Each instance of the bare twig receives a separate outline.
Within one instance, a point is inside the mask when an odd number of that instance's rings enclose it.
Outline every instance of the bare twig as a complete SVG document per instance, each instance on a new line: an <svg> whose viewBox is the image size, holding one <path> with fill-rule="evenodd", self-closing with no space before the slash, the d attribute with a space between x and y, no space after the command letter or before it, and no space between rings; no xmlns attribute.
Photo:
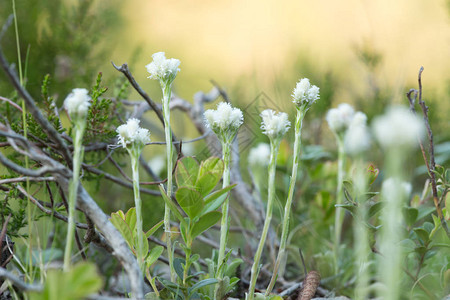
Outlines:
<svg viewBox="0 0 450 300"><path fill-rule="evenodd" d="M49 139L56 143L60 147L61 153L65 160L70 167L72 164L72 157L66 144L54 127L50 123L43 115L32 97L25 88L21 85L19 80L16 75L13 71L4 54L2 50L1 43L0 46L0 64L10 81L19 94L24 100L30 113L32 114L34 118L41 126L43 131L48 135Z"/></svg>
<svg viewBox="0 0 450 300"><path fill-rule="evenodd" d="M121 263L130 280L133 296L137 298L144 298L143 288L144 286L143 277L136 260L129 248L124 239L110 221L108 217L96 203L87 192L80 184L77 195L77 201L80 208L93 222L101 231L113 250L113 254ZM0 161L4 163L6 167L10 167L15 171L30 176L41 177L40 173L51 172L56 181L66 194L69 189L69 183L71 176L71 171L60 163L48 156L33 144L26 140L21 140L22 146L27 149L27 155L44 166L39 171L26 169L14 163L7 159L0 153ZM15 132L7 128L1 123L2 131L12 134ZM39 172L44 170L46 172Z"/></svg>
<svg viewBox="0 0 450 300"><path fill-rule="evenodd" d="M101 175L105 178L118 184L128 188L132 189L133 187L132 183L126 182L117 177L110 174L101 170L88 165L83 163L82 167L89 172L99 175ZM160 196L160 192L159 191L142 188L139 190L143 193L149 194L151 195Z"/></svg>
<svg viewBox="0 0 450 300"><path fill-rule="evenodd" d="M8 103L21 112L23 112L22 108L14 102L11 100L7 98L3 97L0 96L0 100L4 101Z"/></svg>
<svg viewBox="0 0 450 300"><path fill-rule="evenodd" d="M33 177L40 177L45 174L50 173L61 172L61 170L57 170L57 169L46 166L44 166L39 169L28 169L18 165L14 163L8 159L1 153L0 154L0 161L3 165L17 173Z"/></svg>
<svg viewBox="0 0 450 300"><path fill-rule="evenodd" d="M3 38L3 37L8 29L11 25L14 19L14 15L12 14L10 14L7 19L3 26L2 25L2 29L0 33L0 42Z"/></svg>
<svg viewBox="0 0 450 300"><path fill-rule="evenodd" d="M41 285L33 284L28 284L23 281L18 277L12 273L5 269L0 267L0 277L9 280L12 284L18 288L23 291L29 291L40 292L42 291L42 287Z"/></svg>
<svg viewBox="0 0 450 300"><path fill-rule="evenodd" d="M55 211L49 209L43 206L38 199L37 199L26 191L22 186L18 185L16 187L18 191L26 197L29 197L30 201L38 208L43 212L48 215L52 215L56 218L61 220L65 222L68 222L68 218L65 216ZM82 223L76 222L76 227L83 229L88 229L87 225Z"/></svg>
<svg viewBox="0 0 450 300"><path fill-rule="evenodd" d="M158 118L164 126L164 119L162 113L162 111L143 89L140 86L136 81L130 71L127 64L126 63L121 65L120 67L116 65L112 62L113 67L120 72L123 73L133 87L149 105L155 112L156 113ZM181 149L180 145L174 144L174 146L177 151L177 153L181 153ZM172 142L178 141L177 140L177 139L173 132L172 133Z"/></svg>
<svg viewBox="0 0 450 300"><path fill-rule="evenodd" d="M415 102L418 93L418 102L421 109L423 113L423 117L424 121L427 131L429 146L429 162L428 162L422 141L420 139L419 142L420 146L429 175L431 180L433 200L437 213L441 223L442 227L446 233L448 238L450 239L450 232L446 221L441 209L440 202L438 196L436 179L435 174L435 163L434 148L433 135L429 121L428 112L428 107L422 99L422 80L421 76L424 69L422 66L419 71L418 78L419 91L411 89L407 94L408 99L410 103L410 108L413 113L416 114L415 106Z"/></svg>
<svg viewBox="0 0 450 300"><path fill-rule="evenodd" d="M8 178L0 180L0 184L8 184L21 182L32 181L36 182L49 181L53 181L56 179L53 177L33 177L23 176L25 177L9 178Z"/></svg>

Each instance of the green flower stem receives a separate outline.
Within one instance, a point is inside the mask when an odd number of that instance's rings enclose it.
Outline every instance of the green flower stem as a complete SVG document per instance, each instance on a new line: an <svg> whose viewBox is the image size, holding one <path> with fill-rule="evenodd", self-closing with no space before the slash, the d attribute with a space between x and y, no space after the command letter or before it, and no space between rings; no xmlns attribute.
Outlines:
<svg viewBox="0 0 450 300"><path fill-rule="evenodd" d="M165 84L161 82L161 85L163 89L163 112L165 132L166 147L167 159L167 195L169 199L172 197L173 191L173 181L172 177L173 161L173 152L172 135L170 123L170 111L169 104L171 96L171 84ZM175 282L176 275L173 263L172 236L171 232L170 217L171 219L169 206L165 203L164 223L168 256L170 271L171 282Z"/></svg>
<svg viewBox="0 0 450 300"><path fill-rule="evenodd" d="M218 257L218 267L217 269L218 273L215 275L219 278L222 278L223 273L218 271L221 269L220 266L223 262L225 255L226 246L228 238L229 224L229 198L228 196L222 205L222 217L221 222L220 243ZM230 172L231 150L231 142L226 142L222 142L222 148L224 165L223 178L223 188L228 186L230 183Z"/></svg>
<svg viewBox="0 0 450 300"><path fill-rule="evenodd" d="M287 201L285 205L284 217L283 218L282 232L279 250L275 264L273 274L270 281L269 285L266 291L265 295L268 296L272 290L276 282L278 275L279 270L281 263L284 260L287 239L289 231L290 214L295 187L300 156L301 142L301 134L302 124L304 117L306 113L306 109L297 108L297 114L295 128L295 136L294 147L293 160L292 175L291 175L289 188Z"/></svg>
<svg viewBox="0 0 450 300"><path fill-rule="evenodd" d="M75 230L75 222L74 218L77 195L81 162L82 162L83 152L82 140L85 129L86 124L86 120L78 118L74 120L74 134L73 143L74 147L73 166L73 176L69 186L68 217L68 230L66 240L66 244L64 256L64 262L63 267L64 271L68 271L70 267L71 259L71 254L73 241Z"/></svg>
<svg viewBox="0 0 450 300"><path fill-rule="evenodd" d="M255 254L254 260L251 271L251 277L249 289L248 300L253 300L256 283L259 271L259 265L262 253L265 243L270 225L272 217L273 204L275 195L275 184L276 162L279 147L280 143L280 139L276 139L275 141L270 140L271 152L269 165L268 198L268 202L267 207L266 216L260 240L257 250Z"/></svg>
<svg viewBox="0 0 450 300"><path fill-rule="evenodd" d="M183 285L186 286L186 281L188 276L188 272L190 268L191 262L190 264L190 259L192 251L192 241L191 237L188 237L188 239L185 250L185 265L183 275Z"/></svg>
<svg viewBox="0 0 450 300"><path fill-rule="evenodd" d="M156 294L158 300L160 298L160 294L150 273L150 268L146 268L145 272L147 279L149 282L152 288L154 293Z"/></svg>
<svg viewBox="0 0 450 300"><path fill-rule="evenodd" d="M367 210L366 199L364 196L367 190L367 173L364 162L363 157L357 157L355 163L355 172L353 178L353 183L355 187L356 195L358 202L358 206L355 230L354 233L355 247L357 260L356 261L358 267L357 270L355 294L354 300L361 300L368 299L369 270L368 257L371 252L369 245L369 238L367 228L365 222L367 218Z"/></svg>
<svg viewBox="0 0 450 300"><path fill-rule="evenodd" d="M381 262L379 265L379 275L381 280L385 286L382 293L381 298L388 300L395 300L400 299L400 291L401 287L399 283L402 277L402 257L399 243L402 239L402 207L404 203L405 194L401 185L404 176L402 171L404 166L403 160L406 152L402 152L398 149L390 149L387 154L386 162L387 168L386 172L387 174L386 178L392 178L397 181L398 185L392 189L391 185L382 191L385 207L383 208L381 217L382 223L380 243L380 251L382 255Z"/></svg>
<svg viewBox="0 0 450 300"><path fill-rule="evenodd" d="M140 196L139 179L139 163L140 149L135 149L139 147L133 143L130 153L132 169L133 187L135 204L136 218L136 226L137 246L136 253L138 264L142 272L144 272L145 263L144 260L146 256L146 253L144 253L144 246L143 227L142 208L142 204Z"/></svg>
<svg viewBox="0 0 450 300"><path fill-rule="evenodd" d="M338 147L338 169L337 180L336 201L336 205L341 205L343 202L343 184L344 176L345 154L343 138L337 135L336 136ZM343 208L339 207L336 207L335 222L334 252L335 260L335 271L337 275L338 267L339 247L340 243L342 227L344 215L343 212Z"/></svg>

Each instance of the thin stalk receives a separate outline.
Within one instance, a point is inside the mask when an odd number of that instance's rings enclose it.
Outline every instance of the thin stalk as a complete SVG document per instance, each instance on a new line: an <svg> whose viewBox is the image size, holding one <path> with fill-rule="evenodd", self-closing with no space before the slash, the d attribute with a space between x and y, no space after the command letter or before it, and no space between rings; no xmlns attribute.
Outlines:
<svg viewBox="0 0 450 300"><path fill-rule="evenodd" d="M368 298L369 270L368 257L371 252L369 245L368 231L365 223L367 216L367 212L366 199L364 195L367 189L367 176L364 163L362 157L358 157L355 162L356 170L353 181L358 199L358 206L355 230L354 232L354 236L357 260L358 270L356 282L355 295L355 300L363 300Z"/></svg>
<svg viewBox="0 0 450 300"><path fill-rule="evenodd" d="M190 260L191 252L192 242L189 242L189 245L185 245L187 246L185 250L185 265L183 275L183 285L186 286L186 281L188 276L188 272L190 267Z"/></svg>
<svg viewBox="0 0 450 300"><path fill-rule="evenodd" d="M267 207L266 216L260 240L257 250L255 254L254 260L251 271L251 277L249 289L248 300L253 300L258 274L259 269L259 265L262 253L265 243L272 218L273 204L275 196L275 184L276 162L279 146L279 141L272 141L271 139L270 144L271 148L271 152L269 166L268 193L268 202Z"/></svg>
<svg viewBox="0 0 450 300"><path fill-rule="evenodd" d="M163 112L165 132L166 145L167 161L167 195L169 199L172 197L173 191L172 168L173 170L173 152L172 135L170 123L170 112L169 103L171 96L171 85L162 84L163 90ZM176 275L173 264L172 236L171 232L170 217L171 219L169 206L165 203L164 223L168 256L170 271L171 282L174 282L176 277L174 276Z"/></svg>
<svg viewBox="0 0 450 300"><path fill-rule="evenodd" d="M405 196L402 185L402 170L404 153L402 153L396 149L391 149L387 154L387 176L395 180L396 186L392 184L386 186L382 192L385 205L383 209L381 217L382 223L380 245L380 250L383 255L382 260L379 266L379 275L381 280L385 286L383 293L382 298L388 300L395 300L400 299L400 287L399 282L401 282L402 274L401 270L402 262L402 258L401 249L399 243L402 238L401 230L402 226L402 208Z"/></svg>
<svg viewBox="0 0 450 300"><path fill-rule="evenodd" d="M222 279L222 272L219 272L221 264L224 263L225 251L228 238L229 226L229 198L228 196L222 205L222 217L221 222L220 241L218 257L218 272L217 277ZM231 150L231 143L223 142L222 147L224 165L223 178L223 188L230 184L230 172Z"/></svg>
<svg viewBox="0 0 450 300"><path fill-rule="evenodd" d="M142 204L140 196L139 181L139 161L140 151L133 148L131 155L130 154L132 167L133 187L135 204L136 216L136 226L138 243L137 244L137 258L139 266L142 272L144 272L144 265L145 267L144 259L147 253L143 253L144 248L143 239L143 231L142 208ZM136 147L134 144L132 147Z"/></svg>
<svg viewBox="0 0 450 300"><path fill-rule="evenodd" d="M295 126L295 138L294 145L293 162L292 173L291 175L287 201L285 205L280 246L275 264L273 273L270 282L266 291L265 295L268 296L273 289L277 279L280 266L285 256L286 243L287 241L289 230L290 214L296 181L300 155L301 143L301 134L302 124L306 111L303 109L297 108L297 114Z"/></svg>
<svg viewBox="0 0 450 300"><path fill-rule="evenodd" d="M21 56L19 35L18 28L17 16L15 4L15 0L12 0L12 4L14 19L14 23L17 53L19 77L20 85L24 86L24 80L22 71L22 67ZM32 220L32 208L30 198L31 197L27 196L27 217L28 227L29 245L28 249L29 251L28 255L29 261L29 274L33 274L32 269L33 269L32 258L32 226L31 228ZM27 131L26 108L25 101L22 101L22 118L24 134L24 137L27 138ZM30 183L27 178L26 185L26 191L29 196ZM29 166L29 161L28 156L25 156L25 166L28 170Z"/></svg>
<svg viewBox="0 0 450 300"><path fill-rule="evenodd" d="M64 256L64 263L63 267L64 271L68 271L70 267L71 259L71 253L74 235L75 233L75 221L74 217L79 180L80 168L82 160L83 152L82 140L85 127L85 120L75 120L74 133L75 133L74 142L73 170L73 176L71 181L69 190L68 213L68 229L66 239L66 244Z"/></svg>
<svg viewBox="0 0 450 300"><path fill-rule="evenodd" d="M160 298L160 294L150 273L150 271L148 267L146 270L146 275L149 282L153 290L157 297L158 300Z"/></svg>
<svg viewBox="0 0 450 300"><path fill-rule="evenodd" d="M343 138L337 136L338 152L338 173L337 178L336 201L336 205L341 205L343 202L343 185L344 175L345 155ZM342 207L336 207L335 224L334 250L335 266L335 275L338 271L339 251L339 246L341 238L342 227L343 221L344 216Z"/></svg>

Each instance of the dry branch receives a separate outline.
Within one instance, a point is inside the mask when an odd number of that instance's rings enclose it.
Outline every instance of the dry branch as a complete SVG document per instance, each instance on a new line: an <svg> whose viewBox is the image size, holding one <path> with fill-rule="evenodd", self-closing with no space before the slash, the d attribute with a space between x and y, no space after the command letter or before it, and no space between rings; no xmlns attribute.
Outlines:
<svg viewBox="0 0 450 300"><path fill-rule="evenodd" d="M429 161L428 161L423 142L419 139L420 148L431 180L433 201L439 218L442 226L450 240L450 232L446 221L441 208L438 196L437 188L437 184L435 174L435 164L434 148L433 135L429 121L428 114L428 108L422 98L422 80L421 76L424 69L425 68L421 67L418 76L418 80L419 90L412 89L406 94L410 104L410 110L416 115L415 103L418 95L418 103L422 110L424 123L427 131L429 146L428 155L429 153Z"/></svg>

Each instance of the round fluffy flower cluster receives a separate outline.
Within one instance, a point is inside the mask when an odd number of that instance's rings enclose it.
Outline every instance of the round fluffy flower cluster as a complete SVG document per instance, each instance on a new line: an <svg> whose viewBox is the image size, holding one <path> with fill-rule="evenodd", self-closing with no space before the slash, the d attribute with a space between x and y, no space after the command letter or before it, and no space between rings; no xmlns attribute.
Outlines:
<svg viewBox="0 0 450 300"><path fill-rule="evenodd" d="M133 118L127 120L127 123L119 126L116 131L118 134L118 143L122 145L126 149L128 145L134 144L142 148L145 144L150 142L150 134L148 130L143 128L139 127L140 120Z"/></svg>
<svg viewBox="0 0 450 300"><path fill-rule="evenodd" d="M401 197L402 196L406 197L410 195L412 191L412 187L411 183L403 181L393 177L390 177L383 181L382 186L382 193L386 195L392 194L397 192L401 192L402 193Z"/></svg>
<svg viewBox="0 0 450 300"><path fill-rule="evenodd" d="M64 102L64 106L67 111L72 118L81 117L86 117L90 104L90 98L88 94L88 90L81 88L75 88L66 98Z"/></svg>
<svg viewBox="0 0 450 300"><path fill-rule="evenodd" d="M367 120L367 116L362 112L356 112L353 117L353 118L345 135L344 141L346 152L350 154L357 154L369 149L371 142L370 134L367 125L366 126Z"/></svg>
<svg viewBox="0 0 450 300"><path fill-rule="evenodd" d="M243 114L241 110L237 108L233 108L230 104L225 102L220 102L215 110L210 109L204 112L205 123L207 127L212 129L219 137L224 137L233 138L239 128L243 123Z"/></svg>
<svg viewBox="0 0 450 300"><path fill-rule="evenodd" d="M299 81L294 89L292 94L293 102L298 106L305 104L306 104L308 108L313 103L320 98L319 92L319 88L315 85L311 85L309 80L308 78L304 78L300 80Z"/></svg>
<svg viewBox="0 0 450 300"><path fill-rule="evenodd" d="M265 109L260 115L262 118L262 123L261 128L266 135L271 139L277 139L283 137L290 127L291 124L288 119L288 115L283 112L279 112L278 114L274 111L270 109Z"/></svg>
<svg viewBox="0 0 450 300"><path fill-rule="evenodd" d="M354 117L355 112L352 106L346 103L342 103L336 108L331 109L327 112L326 119L331 130L336 133L340 133L345 131L350 125Z"/></svg>
<svg viewBox="0 0 450 300"><path fill-rule="evenodd" d="M422 120L418 117L414 115L405 107L398 106L396 107L392 107L383 115L376 118L373 123L373 128L375 136L380 144L383 148L404 147L415 147L418 143L417 139L422 137L424 130L424 125Z"/></svg>
<svg viewBox="0 0 450 300"><path fill-rule="evenodd" d="M170 58L172 59L166 59L164 52L158 52L152 55L153 60L150 64L146 65L147 70L151 75L147 78L159 80L165 83L170 85L173 81L180 70L179 68L180 62L178 59Z"/></svg>
<svg viewBox="0 0 450 300"><path fill-rule="evenodd" d="M256 147L252 148L249 153L248 160L249 164L255 166L268 166L270 158L270 146L266 143L259 143Z"/></svg>

